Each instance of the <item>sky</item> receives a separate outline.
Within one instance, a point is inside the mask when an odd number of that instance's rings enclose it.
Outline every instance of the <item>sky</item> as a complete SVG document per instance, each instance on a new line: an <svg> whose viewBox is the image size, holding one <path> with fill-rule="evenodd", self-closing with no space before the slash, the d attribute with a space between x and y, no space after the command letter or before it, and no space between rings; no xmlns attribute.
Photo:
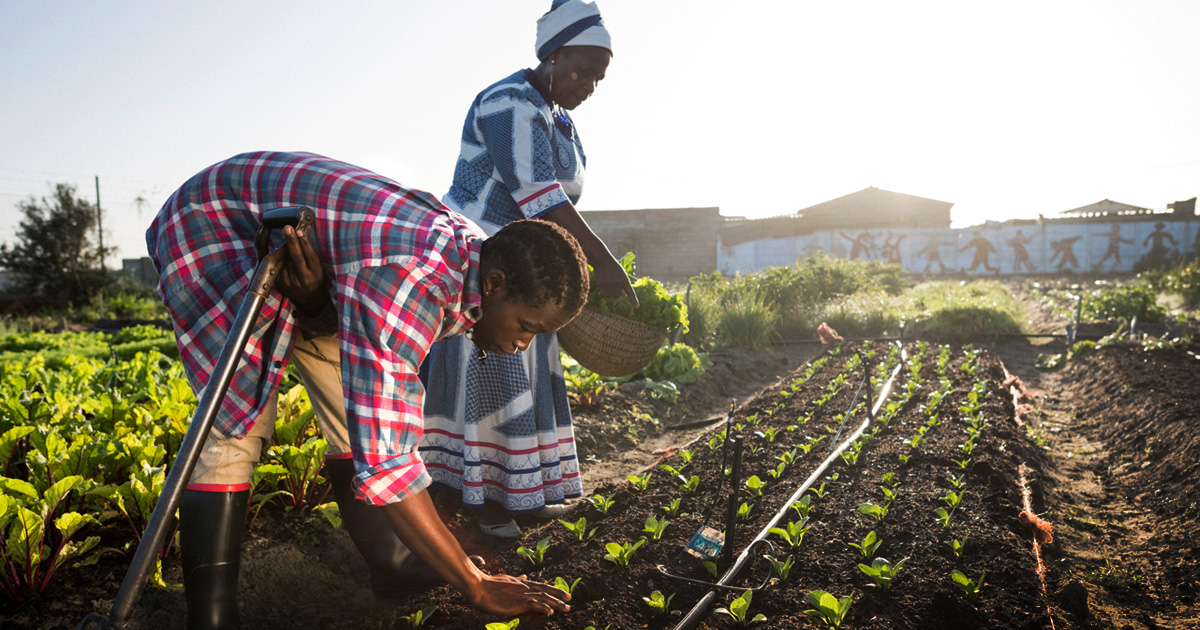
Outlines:
<svg viewBox="0 0 1200 630"><path fill-rule="evenodd" d="M1048 216L1107 198L1154 209L1200 194L1200 1L1079 0L983 2L859 1L599 0L615 57L594 96L572 112L589 160L581 211L718 206L724 216L764 217L785 214L871 186L953 203L954 228L995 220ZM535 66L535 24L550 0L408 0L343 2L210 0L201 2L0 0L0 242L11 242L20 217L18 202L48 196L56 182L75 184L79 196L94 202L98 176L106 242L127 259L144 255L144 230L169 194L193 174L219 160L251 150L311 151L349 162L440 196L450 187L464 115L477 92L518 69Z"/></svg>

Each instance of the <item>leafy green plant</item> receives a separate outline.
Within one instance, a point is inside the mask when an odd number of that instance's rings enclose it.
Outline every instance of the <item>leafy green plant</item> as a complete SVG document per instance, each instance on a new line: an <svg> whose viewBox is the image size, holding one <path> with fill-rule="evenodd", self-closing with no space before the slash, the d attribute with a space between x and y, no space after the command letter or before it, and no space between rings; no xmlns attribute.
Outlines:
<svg viewBox="0 0 1200 630"><path fill-rule="evenodd" d="M964 470L970 465L971 459L967 458L968 459L958 460L951 459L951 461Z"/></svg>
<svg viewBox="0 0 1200 630"><path fill-rule="evenodd" d="M665 511L667 516L674 518L679 514L681 503L681 498L675 498L670 501L668 505L660 506L660 509Z"/></svg>
<svg viewBox="0 0 1200 630"><path fill-rule="evenodd" d="M674 467L667 464L660 464L659 468L664 471L668 474L673 477L681 476L682 472L686 466L679 468Z"/></svg>
<svg viewBox="0 0 1200 630"><path fill-rule="evenodd" d="M882 542L877 536L876 532L873 530L866 535L861 543L847 543L847 545L858 550L861 555L864 559L872 559Z"/></svg>
<svg viewBox="0 0 1200 630"><path fill-rule="evenodd" d="M797 501L792 503L790 506L801 518L808 518L813 506L811 495L805 494Z"/></svg>
<svg viewBox="0 0 1200 630"><path fill-rule="evenodd" d="M740 596L731 601L728 607L717 608L715 612L727 615L732 618L737 624L741 625L749 623L754 623L767 620L766 616L760 613L747 620L747 616L749 612L749 608L752 598L752 591L747 590Z"/></svg>
<svg viewBox="0 0 1200 630"><path fill-rule="evenodd" d="M776 468L768 471L768 474L772 479L777 480L783 475L786 470L787 466L786 464L781 462Z"/></svg>
<svg viewBox="0 0 1200 630"><path fill-rule="evenodd" d="M986 574L986 569L977 580L971 580L965 574L955 569L951 574L954 584L960 588L969 601L977 601L980 591L984 585Z"/></svg>
<svg viewBox="0 0 1200 630"><path fill-rule="evenodd" d="M957 558L961 558L964 551L964 541L955 539L943 543L949 546L953 554Z"/></svg>
<svg viewBox="0 0 1200 630"><path fill-rule="evenodd" d="M780 582L786 581L794 564L794 556L788 555L785 560L781 561L773 557L768 556L768 561L770 562L772 573Z"/></svg>
<svg viewBox="0 0 1200 630"><path fill-rule="evenodd" d="M951 476L947 477L947 481L957 490L963 489L965 485L964 479L966 475L960 475L957 477Z"/></svg>
<svg viewBox="0 0 1200 630"><path fill-rule="evenodd" d="M642 539L634 543L607 543L605 547L608 553L605 555L604 559L626 569L634 553L646 540Z"/></svg>
<svg viewBox="0 0 1200 630"><path fill-rule="evenodd" d="M936 514L943 527L948 529L953 515L953 510L948 510L940 507L936 509Z"/></svg>
<svg viewBox="0 0 1200 630"><path fill-rule="evenodd" d="M810 487L808 492L811 492L819 498L823 498L826 494L826 483L822 482L819 487Z"/></svg>
<svg viewBox="0 0 1200 630"><path fill-rule="evenodd" d="M680 449L677 454L683 461L685 467L691 462L694 457L694 453L687 449Z"/></svg>
<svg viewBox="0 0 1200 630"><path fill-rule="evenodd" d="M744 490L753 496L757 497L761 497L766 484L757 475L751 475L746 481Z"/></svg>
<svg viewBox="0 0 1200 630"><path fill-rule="evenodd" d="M646 490L653 474L647 471L644 475L635 475L633 474L627 475L627 479L637 490L642 491Z"/></svg>
<svg viewBox="0 0 1200 630"><path fill-rule="evenodd" d="M897 574L908 559L909 558L905 558L893 565L886 558L876 557L870 566L860 563L858 566L862 572L872 578L876 586L885 590L889 590Z"/></svg>
<svg viewBox="0 0 1200 630"><path fill-rule="evenodd" d="M643 601L655 612L662 615L667 615L671 614L670 605L675 594L665 597L659 590L653 590L649 597L642 597Z"/></svg>
<svg viewBox="0 0 1200 630"><path fill-rule="evenodd" d="M574 534L578 541L585 542L594 536L598 528L593 528L589 531L587 528L587 520L584 516L573 523L562 520L557 521L569 531Z"/></svg>
<svg viewBox="0 0 1200 630"><path fill-rule="evenodd" d="M793 449L786 451L775 458L783 464L790 466L796 460L797 454L797 449L793 448Z"/></svg>
<svg viewBox="0 0 1200 630"><path fill-rule="evenodd" d="M569 594L573 594L575 589L582 580L582 578L577 578L573 581L569 582L564 578L560 577L556 577L553 583L553 585Z"/></svg>
<svg viewBox="0 0 1200 630"><path fill-rule="evenodd" d="M769 443L773 443L780 432L777 428L769 427L761 431L756 431L755 434L765 440Z"/></svg>
<svg viewBox="0 0 1200 630"><path fill-rule="evenodd" d="M685 478L681 475L677 477L681 483L681 487L686 493L693 494L697 489L699 485L699 476L693 475L689 478Z"/></svg>
<svg viewBox="0 0 1200 630"><path fill-rule="evenodd" d="M598 494L594 494L594 495L586 499L594 508L602 514L607 514L609 510L613 507L615 500L612 494L608 497Z"/></svg>
<svg viewBox="0 0 1200 630"><path fill-rule="evenodd" d="M907 465L910 459L910 456L905 454L898 454L898 461L900 465Z"/></svg>
<svg viewBox="0 0 1200 630"><path fill-rule="evenodd" d="M551 537L547 536L537 542L533 549L522 546L518 547L516 553L530 561L534 566L540 565L544 562L545 554L550 545Z"/></svg>
<svg viewBox="0 0 1200 630"><path fill-rule="evenodd" d="M485 630L512 630L518 626L520 622L520 618L515 618L507 622L492 622L485 625Z"/></svg>
<svg viewBox="0 0 1200 630"><path fill-rule="evenodd" d="M677 343L659 351L651 361L644 369L646 376L657 381L670 380L682 385L692 384L703 374L706 368L710 364L706 353L698 353L691 347L683 343Z"/></svg>
<svg viewBox="0 0 1200 630"><path fill-rule="evenodd" d="M812 527L808 524L808 519L802 519L799 521L790 521L784 528L774 527L769 529L768 532L779 536L790 546L794 549L800 547L804 536Z"/></svg>
<svg viewBox="0 0 1200 630"><path fill-rule="evenodd" d="M886 501L885 503L889 508L895 501L899 495L899 490L894 490L886 486L880 486L880 488L885 497Z"/></svg>
<svg viewBox="0 0 1200 630"><path fill-rule="evenodd" d="M412 630L417 630L422 627L437 610L438 606L428 606L408 615L398 616L393 616L393 624L402 624L402 627Z"/></svg>
<svg viewBox="0 0 1200 630"><path fill-rule="evenodd" d="M660 540L665 529L669 522L666 518L661 519L657 519L653 516L649 516L645 522L643 532L649 535L652 540Z"/></svg>
<svg viewBox="0 0 1200 630"><path fill-rule="evenodd" d="M872 518L877 522L881 521L886 517L888 510L887 506L876 505L869 502L858 505L858 510L862 513Z"/></svg>
<svg viewBox="0 0 1200 630"><path fill-rule="evenodd" d="M894 487L899 484L894 472L890 471L883 474L881 478L881 482L882 484L890 487Z"/></svg>
<svg viewBox="0 0 1200 630"><path fill-rule="evenodd" d="M840 599L825 591L818 590L810 592L807 596L807 602L814 608L804 611L805 614L818 618L829 628L840 628L852 604L852 596L847 596Z"/></svg>
<svg viewBox="0 0 1200 630"><path fill-rule="evenodd" d="M739 505L737 512L737 518L741 521L748 520L754 507L750 502L744 502Z"/></svg>
<svg viewBox="0 0 1200 630"><path fill-rule="evenodd" d="M716 562L709 560L702 561L702 565L711 576L715 579L719 577L719 569Z"/></svg>

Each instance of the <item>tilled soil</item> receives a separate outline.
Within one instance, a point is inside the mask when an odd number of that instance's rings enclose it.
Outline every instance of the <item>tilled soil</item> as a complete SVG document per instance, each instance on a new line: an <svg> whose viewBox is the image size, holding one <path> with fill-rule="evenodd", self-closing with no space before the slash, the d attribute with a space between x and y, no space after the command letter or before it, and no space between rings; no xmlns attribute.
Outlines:
<svg viewBox="0 0 1200 630"><path fill-rule="evenodd" d="M923 372L927 382L920 395L872 441L855 467L838 462L826 475L826 497L816 500L810 525L788 581L755 595L750 611L768 616L761 628L822 628L804 613L804 595L815 588L855 599L843 628L1200 628L1195 597L1200 568L1197 481L1200 405L1195 395L1200 347L1148 352L1128 347L1102 349L1054 372L1034 372L1030 366L1039 348L1011 344L997 348L1009 370L1021 376L1030 390L1021 427L1014 420L1014 403L998 385L1005 375L995 356L984 352L977 375L990 381L984 412L992 419L964 472L967 494L947 531L935 518L964 438L957 398L905 467L896 461L923 416L915 405L933 386L932 350ZM514 545L486 539L462 515L445 514L467 549L488 557L488 570L528 573L537 579L582 578L570 614L522 618L521 628L670 628L681 616L657 616L640 600L654 589L676 594L671 609L684 612L700 597L701 589L667 580L654 567L661 562L675 573L699 579L708 576L693 559L673 560L715 498L703 493L720 479L719 450L709 451L704 438L689 447L697 456L686 471L701 477L701 492L683 499L683 516L672 519L663 540L643 543L628 570L604 561L603 542L638 540L646 516L659 514L674 486L655 465L650 488L639 493L623 482L594 489L604 495L617 494L617 505L607 516L581 506L570 518L584 517L600 531L587 543L572 542L563 526L524 521L527 537ZM315 516L265 511L250 529L243 553L241 609L246 628L390 628L395 615L438 604L430 628L479 628L498 619L473 613L447 587L403 603L396 611L373 605L362 564L345 535ZM102 543L118 549L90 567L63 567L44 596L19 606L4 602L0 628L71 628L89 612L107 612L124 572L121 529L113 526ZM784 405L754 430L794 423L837 368L831 364L790 400L781 398L778 385L738 408L735 421ZM1036 577L1031 534L1017 519L1022 503L1017 469L1027 463L1035 511L1054 526L1055 543L1045 546L1047 596ZM858 541L873 529L883 541L880 556L908 560L889 592L870 585L847 542ZM182 627L184 604L179 591L150 588L140 601L130 629ZM770 483L748 521L739 525L734 544L748 542L803 480L795 469L777 483ZM880 476L890 470L900 479L900 495L884 520L877 523L855 511L862 501L881 503ZM948 578L954 568L974 579L988 571L978 602L969 602ZM745 459L745 473L763 476L781 448L767 444ZM529 547L548 535L552 542L544 567L535 567L514 553L518 543ZM822 412L787 435L789 445L808 435L821 435L832 419ZM757 586L767 569L761 560L746 570L740 584ZM645 451L636 462L680 465L679 457ZM848 386L826 405L840 412L848 406L854 388ZM733 628L727 616L708 615L699 628ZM177 559L169 558L163 572L168 583L180 583ZM813 467L829 438L793 466ZM955 559L945 541L965 540L964 557ZM971 387L961 373L953 371L956 390ZM674 443L689 441L688 432L678 431ZM656 436L642 428L643 447ZM718 605L727 605L732 595L720 595Z"/></svg>

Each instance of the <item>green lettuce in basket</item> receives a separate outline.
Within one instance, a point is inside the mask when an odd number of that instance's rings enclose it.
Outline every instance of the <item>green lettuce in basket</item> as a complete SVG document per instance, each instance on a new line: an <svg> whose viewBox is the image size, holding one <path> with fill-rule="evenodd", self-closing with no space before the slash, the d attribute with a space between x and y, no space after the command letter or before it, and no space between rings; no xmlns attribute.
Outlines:
<svg viewBox="0 0 1200 630"><path fill-rule="evenodd" d="M603 314L613 314L644 323L653 327L667 329L670 333L681 327L683 333L688 331L688 319L686 306L680 296L672 295L657 281L648 277L638 278L631 283L639 301L639 307L635 309L627 297L613 298L602 298L598 296L594 273L589 265L591 284L588 305L596 308ZM630 252L621 258L620 262L630 277L635 278L634 254Z"/></svg>

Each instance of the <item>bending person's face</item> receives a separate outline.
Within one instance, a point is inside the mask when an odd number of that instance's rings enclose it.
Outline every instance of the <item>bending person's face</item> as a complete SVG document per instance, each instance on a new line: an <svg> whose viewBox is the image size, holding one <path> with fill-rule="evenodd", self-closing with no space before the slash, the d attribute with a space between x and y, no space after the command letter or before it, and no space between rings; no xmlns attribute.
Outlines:
<svg viewBox="0 0 1200 630"><path fill-rule="evenodd" d="M552 70L554 79L551 97L559 106L567 110L573 110L592 95L597 84L603 79L612 56L611 52L605 48L594 46L566 46L556 51L555 63Z"/></svg>
<svg viewBox="0 0 1200 630"><path fill-rule="evenodd" d="M536 334L554 332L568 323L571 318L562 311L556 303L549 302L538 307L532 306L510 295L504 282L502 273L493 272L484 279L484 294L481 299L481 317L471 329L471 338L475 345L486 352L511 353L528 349Z"/></svg>

